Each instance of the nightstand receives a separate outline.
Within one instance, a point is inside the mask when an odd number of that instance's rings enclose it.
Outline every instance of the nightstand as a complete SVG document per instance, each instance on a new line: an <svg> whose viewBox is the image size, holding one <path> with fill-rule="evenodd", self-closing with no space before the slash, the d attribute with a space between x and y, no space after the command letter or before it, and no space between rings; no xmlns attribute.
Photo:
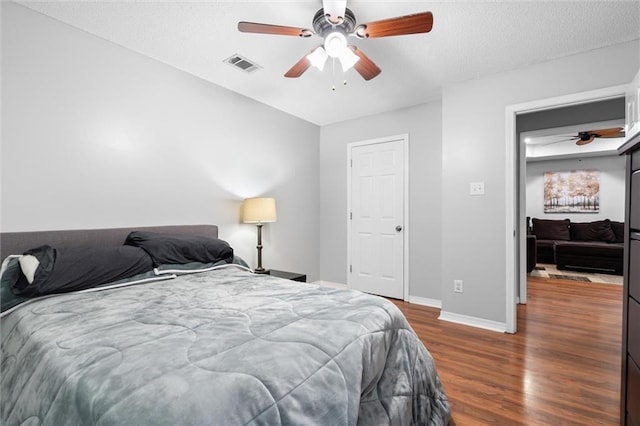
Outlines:
<svg viewBox="0 0 640 426"><path fill-rule="evenodd" d="M302 274L298 273L271 269L269 272L270 275L282 278L300 282L306 282L306 274Z"/></svg>

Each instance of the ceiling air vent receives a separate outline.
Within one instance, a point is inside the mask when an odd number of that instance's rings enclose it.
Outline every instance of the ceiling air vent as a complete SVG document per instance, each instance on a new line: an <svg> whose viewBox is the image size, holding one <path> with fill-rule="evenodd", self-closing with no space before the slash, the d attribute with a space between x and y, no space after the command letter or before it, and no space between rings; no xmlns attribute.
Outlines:
<svg viewBox="0 0 640 426"><path fill-rule="evenodd" d="M261 68L260 66L248 59L238 54L235 54L223 61L245 72L250 73L255 71Z"/></svg>

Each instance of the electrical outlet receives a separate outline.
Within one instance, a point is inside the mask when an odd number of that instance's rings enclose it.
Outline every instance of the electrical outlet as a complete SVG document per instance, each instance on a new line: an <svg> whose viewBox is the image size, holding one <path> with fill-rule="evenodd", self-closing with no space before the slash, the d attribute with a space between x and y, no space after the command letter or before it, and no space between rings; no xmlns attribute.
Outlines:
<svg viewBox="0 0 640 426"><path fill-rule="evenodd" d="M470 185L469 194L477 196L478 195L484 195L485 193L484 186L484 182L471 182Z"/></svg>
<svg viewBox="0 0 640 426"><path fill-rule="evenodd" d="M454 280L454 292L461 293L463 293L463 281L461 280Z"/></svg>

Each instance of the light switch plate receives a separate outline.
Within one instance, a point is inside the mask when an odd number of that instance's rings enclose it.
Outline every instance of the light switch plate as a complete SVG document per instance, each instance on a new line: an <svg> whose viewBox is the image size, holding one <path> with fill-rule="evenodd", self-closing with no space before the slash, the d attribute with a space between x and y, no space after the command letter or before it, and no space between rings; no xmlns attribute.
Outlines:
<svg viewBox="0 0 640 426"><path fill-rule="evenodd" d="M485 195L484 184L484 182L471 182L470 185L469 194L474 196L481 195Z"/></svg>

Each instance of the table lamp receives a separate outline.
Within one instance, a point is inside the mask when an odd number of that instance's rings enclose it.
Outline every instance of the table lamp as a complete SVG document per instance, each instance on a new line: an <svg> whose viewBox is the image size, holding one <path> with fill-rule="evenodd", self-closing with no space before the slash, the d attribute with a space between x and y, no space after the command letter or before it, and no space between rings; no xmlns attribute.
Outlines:
<svg viewBox="0 0 640 426"><path fill-rule="evenodd" d="M276 220L276 206L274 198L268 198L261 197L257 198L244 199L243 210L243 223L255 223L257 227L257 243L258 265L254 270L255 273L269 273L262 265L262 227L264 223L275 222Z"/></svg>

